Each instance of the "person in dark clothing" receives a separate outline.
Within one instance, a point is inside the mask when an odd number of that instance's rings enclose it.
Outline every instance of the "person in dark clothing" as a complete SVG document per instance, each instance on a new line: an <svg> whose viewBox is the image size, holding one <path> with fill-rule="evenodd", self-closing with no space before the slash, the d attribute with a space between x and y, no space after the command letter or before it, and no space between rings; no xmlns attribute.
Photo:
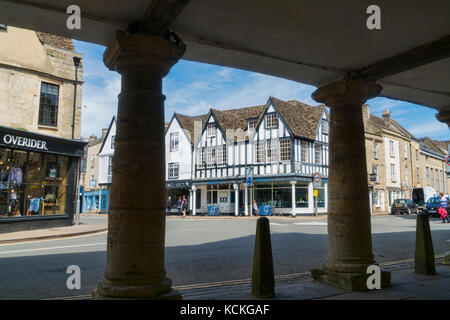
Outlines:
<svg viewBox="0 0 450 320"><path fill-rule="evenodd" d="M170 214L170 211L173 205L172 199L171 196L169 196L166 202L166 214Z"/></svg>
<svg viewBox="0 0 450 320"><path fill-rule="evenodd" d="M178 215L181 215L182 213L182 201L181 197L178 197L177 203Z"/></svg>

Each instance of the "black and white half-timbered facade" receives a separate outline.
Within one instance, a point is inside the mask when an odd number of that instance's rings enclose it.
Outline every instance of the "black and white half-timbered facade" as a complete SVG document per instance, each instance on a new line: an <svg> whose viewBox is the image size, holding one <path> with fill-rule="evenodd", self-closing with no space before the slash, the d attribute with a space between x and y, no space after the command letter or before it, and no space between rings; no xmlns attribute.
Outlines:
<svg viewBox="0 0 450 320"><path fill-rule="evenodd" d="M185 123L178 126L190 135L192 139L191 167L190 194L193 215L200 213L205 214L213 208L223 214L251 215L254 202L260 210L268 210L275 214L313 214L315 202L319 213L327 213L328 141L329 115L325 106L310 106L294 100L284 101L270 97L265 105L220 111L212 108L208 114L190 118L186 122L187 116L174 115L166 134L166 146L177 125L171 125L174 118L184 118ZM320 184L313 185L312 176L318 172L322 178ZM187 162L187 154L183 153L183 159L179 162ZM168 188L174 180L167 178Z"/></svg>

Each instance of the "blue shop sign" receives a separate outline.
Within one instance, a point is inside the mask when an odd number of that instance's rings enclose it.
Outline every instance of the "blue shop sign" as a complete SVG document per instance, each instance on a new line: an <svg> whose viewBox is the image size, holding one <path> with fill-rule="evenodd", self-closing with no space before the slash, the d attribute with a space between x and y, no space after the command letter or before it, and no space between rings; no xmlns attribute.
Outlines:
<svg viewBox="0 0 450 320"><path fill-rule="evenodd" d="M260 205L260 216L272 216L272 205Z"/></svg>

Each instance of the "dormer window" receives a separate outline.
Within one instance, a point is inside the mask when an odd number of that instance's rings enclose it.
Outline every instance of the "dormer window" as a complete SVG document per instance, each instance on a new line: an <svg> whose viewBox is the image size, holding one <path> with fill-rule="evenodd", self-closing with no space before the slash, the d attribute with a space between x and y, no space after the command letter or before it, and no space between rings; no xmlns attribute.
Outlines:
<svg viewBox="0 0 450 320"><path fill-rule="evenodd" d="M277 114L273 113L274 114L270 114L266 115L266 128L276 128L278 124L277 119Z"/></svg>
<svg viewBox="0 0 450 320"><path fill-rule="evenodd" d="M248 129L247 127L248 132L254 132L256 124L257 121L254 119L250 120L248 120Z"/></svg>
<svg viewBox="0 0 450 320"><path fill-rule="evenodd" d="M207 137L215 137L216 135L216 125L214 124L209 124L207 127Z"/></svg>

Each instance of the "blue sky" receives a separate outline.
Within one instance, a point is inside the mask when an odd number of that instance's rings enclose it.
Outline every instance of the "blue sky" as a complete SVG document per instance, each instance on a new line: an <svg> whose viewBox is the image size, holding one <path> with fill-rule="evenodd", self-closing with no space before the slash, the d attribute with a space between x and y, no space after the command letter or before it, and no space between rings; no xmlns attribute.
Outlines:
<svg viewBox="0 0 450 320"><path fill-rule="evenodd" d="M275 77L225 67L180 60L165 78L163 84L163 92L166 96L165 109L165 119L169 122L174 112L192 115L196 115L208 112L209 108L225 109L258 105L264 104L270 95L283 100L290 100L295 99L311 105L318 105L310 98L315 87ZM82 103L82 136L87 137L93 134L99 136L102 128L106 128L117 109L117 97L120 92L120 77L118 73L109 71L103 64L103 54L105 47L78 41L74 41L76 52L84 54L83 63L84 81ZM405 102L379 97L368 101L370 112L380 117L384 110L388 108L392 117L418 138L427 136L439 140L450 140L450 133L447 125L435 120L436 110Z"/></svg>

